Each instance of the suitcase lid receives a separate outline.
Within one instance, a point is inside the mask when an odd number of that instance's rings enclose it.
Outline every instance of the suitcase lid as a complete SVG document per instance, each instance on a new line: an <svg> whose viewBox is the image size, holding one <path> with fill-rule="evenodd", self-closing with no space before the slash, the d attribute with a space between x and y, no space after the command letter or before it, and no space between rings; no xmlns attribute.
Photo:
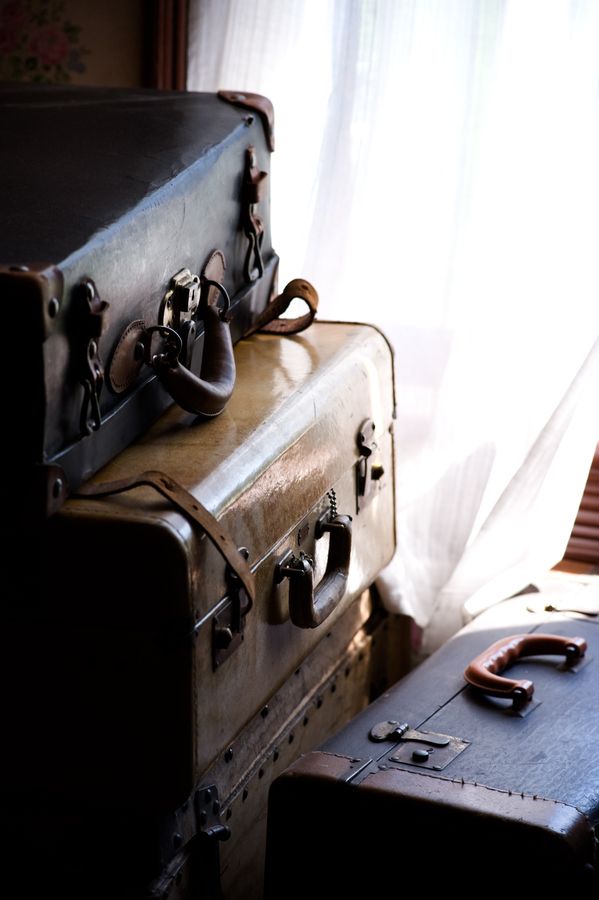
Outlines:
<svg viewBox="0 0 599 900"><path fill-rule="evenodd" d="M10 136L0 147L0 190L3 200L0 210L0 260L3 264L27 265L40 260L59 266L73 254L84 254L86 245L95 240L104 241L116 222L145 205L160 206L160 195L189 170L208 167L219 149L246 129L247 114L212 93L37 84L11 84L0 87L0 107L5 135Z"/></svg>

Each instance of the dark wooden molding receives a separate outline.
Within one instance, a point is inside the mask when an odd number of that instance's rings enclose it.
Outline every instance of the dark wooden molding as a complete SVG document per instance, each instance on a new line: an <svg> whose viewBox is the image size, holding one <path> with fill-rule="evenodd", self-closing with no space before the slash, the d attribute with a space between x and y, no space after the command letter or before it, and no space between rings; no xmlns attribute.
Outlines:
<svg viewBox="0 0 599 900"><path fill-rule="evenodd" d="M148 0L144 7L146 20L144 26L146 52L144 70L144 86L165 90L185 90L187 70L188 14L188 0Z"/></svg>

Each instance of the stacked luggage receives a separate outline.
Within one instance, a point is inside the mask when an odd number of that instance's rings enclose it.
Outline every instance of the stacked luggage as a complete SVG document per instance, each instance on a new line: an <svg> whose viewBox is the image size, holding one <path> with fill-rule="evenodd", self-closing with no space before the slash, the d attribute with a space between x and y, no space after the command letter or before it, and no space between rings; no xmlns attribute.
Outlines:
<svg viewBox="0 0 599 900"><path fill-rule="evenodd" d="M268 786L296 757L329 737L401 674L402 620L384 612L371 584L395 551L393 357L385 337L373 326L314 321L317 291L301 278L277 295L266 186L273 116L265 98L22 86L5 92L4 107L24 147L17 174L28 189L7 194L13 228L3 249L2 290L21 317L33 345L23 372L25 394L10 400L15 432L5 496L21 512L6 527L3 544L2 714L4 729L0 819L7 888L15 896L39 898L51 888L61 896L118 899L261 898ZM49 166L32 177L34 149L26 134L45 135ZM296 295L308 302L308 313L294 320L279 316Z"/></svg>

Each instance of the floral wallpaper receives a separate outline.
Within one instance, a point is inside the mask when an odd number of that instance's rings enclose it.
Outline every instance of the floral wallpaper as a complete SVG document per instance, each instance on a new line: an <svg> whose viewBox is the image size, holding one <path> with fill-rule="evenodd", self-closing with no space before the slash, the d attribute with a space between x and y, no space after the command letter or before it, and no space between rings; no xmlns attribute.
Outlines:
<svg viewBox="0 0 599 900"><path fill-rule="evenodd" d="M80 41L81 28L66 16L64 0L0 0L0 80L64 83L71 81L73 77L86 71L86 57L90 51Z"/></svg>

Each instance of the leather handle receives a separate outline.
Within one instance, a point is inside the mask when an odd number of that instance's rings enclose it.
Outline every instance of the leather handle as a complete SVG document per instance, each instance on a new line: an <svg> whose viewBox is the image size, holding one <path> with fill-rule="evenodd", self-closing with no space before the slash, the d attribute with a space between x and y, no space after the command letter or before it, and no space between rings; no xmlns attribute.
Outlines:
<svg viewBox="0 0 599 900"><path fill-rule="evenodd" d="M297 626L303 628L314 628L321 624L334 610L345 594L350 561L352 537L351 518L344 515L337 515L331 521L320 524L320 533L330 532L330 543L325 573L317 587L314 587L314 570L312 561L305 556L293 560L293 564L279 568L281 576L289 577L289 600L290 620Z"/></svg>
<svg viewBox="0 0 599 900"><path fill-rule="evenodd" d="M472 661L465 670L464 677L469 684L487 694L513 700L515 706L521 706L533 697L534 683L527 679L509 679L500 675L507 667L522 657L550 654L564 655L568 663L572 664L584 656L587 648L586 642L583 638L537 633L531 634L518 634L498 640Z"/></svg>
<svg viewBox="0 0 599 900"><path fill-rule="evenodd" d="M247 337L259 331L278 334L295 334L307 329L316 316L319 299L317 291L312 284L305 279L297 278L289 282L281 293L269 303L244 336ZM292 301L297 298L302 299L308 307L308 313L294 318L279 318L287 309Z"/></svg>
<svg viewBox="0 0 599 900"><path fill-rule="evenodd" d="M222 412L232 394L235 385L236 371L233 347L229 324L216 306L207 305L203 316L205 337L201 368L199 378L177 360L173 360L166 354L154 356L153 365L158 377L175 402L185 410L197 415L215 416Z"/></svg>

